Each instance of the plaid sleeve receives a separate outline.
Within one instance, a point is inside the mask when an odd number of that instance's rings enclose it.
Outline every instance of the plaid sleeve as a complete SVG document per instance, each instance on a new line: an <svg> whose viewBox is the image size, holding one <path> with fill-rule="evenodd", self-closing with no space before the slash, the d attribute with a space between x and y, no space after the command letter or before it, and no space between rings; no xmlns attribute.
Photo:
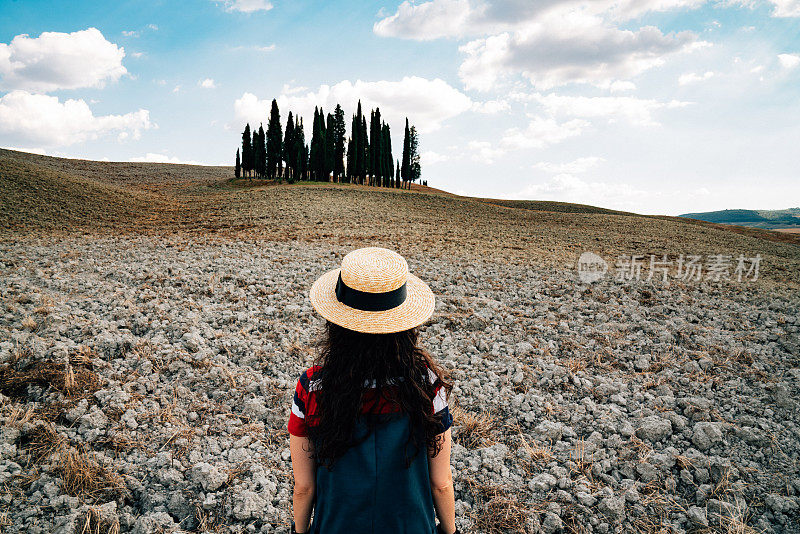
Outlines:
<svg viewBox="0 0 800 534"><path fill-rule="evenodd" d="M309 370L305 370L301 375L296 386L291 407L288 424L288 432L296 436L304 437L308 436L308 431L306 421L306 408L308 399L309 383Z"/></svg>
<svg viewBox="0 0 800 534"><path fill-rule="evenodd" d="M439 383L436 388L434 397L433 398L433 411L435 415L439 420L441 425L441 432L444 432L452 426L453 419L450 413L447 401L447 394L443 385ZM438 378L434 372L429 369L429 375L431 382L435 384L438 380Z"/></svg>

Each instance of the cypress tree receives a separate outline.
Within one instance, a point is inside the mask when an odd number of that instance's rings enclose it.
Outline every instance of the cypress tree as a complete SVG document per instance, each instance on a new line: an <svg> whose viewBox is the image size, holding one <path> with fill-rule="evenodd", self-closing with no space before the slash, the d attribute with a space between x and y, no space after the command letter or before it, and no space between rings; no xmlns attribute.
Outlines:
<svg viewBox="0 0 800 534"><path fill-rule="evenodd" d="M235 162L235 178L240 178L241 170L240 155L240 151L237 147Z"/></svg>
<svg viewBox="0 0 800 534"><path fill-rule="evenodd" d="M293 174L295 155L296 151L294 145L294 141L295 131L293 115L291 111L289 111L282 149L282 157L285 162L286 168L285 177L290 181L294 181Z"/></svg>
<svg viewBox="0 0 800 534"><path fill-rule="evenodd" d="M354 142L352 137L350 137L347 142L346 165L346 178L348 183L352 183L354 160Z"/></svg>
<svg viewBox="0 0 800 534"><path fill-rule="evenodd" d="M242 135L242 166L244 175L247 176L248 171L252 169L250 166L252 145L251 144L251 133L249 123L247 123Z"/></svg>
<svg viewBox="0 0 800 534"><path fill-rule="evenodd" d="M371 109L369 125L369 136L367 148L366 169L367 181L368 185L373 185L373 179L374 159L376 146L375 131L375 111Z"/></svg>
<svg viewBox="0 0 800 534"><path fill-rule="evenodd" d="M388 187L392 187L393 173L394 170L393 165L393 158L392 153L390 128L388 124L384 123L382 129L383 146L382 151L382 174L384 177L384 185Z"/></svg>
<svg viewBox="0 0 800 534"><path fill-rule="evenodd" d="M410 131L408 119L406 117L406 122L404 136L401 172L401 177L404 185L408 182L410 175L410 169L411 165L410 156Z"/></svg>
<svg viewBox="0 0 800 534"><path fill-rule="evenodd" d="M364 135L365 127L365 122L362 112L360 99L358 102L356 115L354 117L351 134L353 141L355 153L354 160L354 170L353 175L358 183L363 184L363 178L365 174L366 142L366 136Z"/></svg>
<svg viewBox="0 0 800 534"><path fill-rule="evenodd" d="M361 184L364 184L368 175L368 164L369 150L370 146L369 141L366 117L362 114L360 131L361 137L361 144L360 148L361 166L359 174L360 176Z"/></svg>
<svg viewBox="0 0 800 534"><path fill-rule="evenodd" d="M321 174L321 161L324 157L324 144L322 138L322 133L320 117L321 113L315 105L312 129L312 138L310 146L310 152L309 169L311 173L311 180L319 181Z"/></svg>
<svg viewBox="0 0 800 534"><path fill-rule="evenodd" d="M282 168L282 161L281 163L283 138L279 111L277 103L275 99L273 99L271 107L266 138L266 145L265 149L266 155L266 173L269 178L273 178L280 177Z"/></svg>
<svg viewBox="0 0 800 534"><path fill-rule="evenodd" d="M266 157L265 134L263 129L263 125L260 125L257 135L257 150L255 151L256 157L256 172L259 177L264 178L266 169Z"/></svg>
<svg viewBox="0 0 800 534"><path fill-rule="evenodd" d="M344 160L345 152L346 130L344 111L338 103L334 111L334 121L333 130L328 132L333 139L333 173L335 182L340 182L344 175Z"/></svg>
<svg viewBox="0 0 800 534"><path fill-rule="evenodd" d="M379 108L376 108L371 114L369 140L368 174L372 177L370 181L371 185L382 185L383 172L381 172L382 162L382 122Z"/></svg>
<svg viewBox="0 0 800 534"><path fill-rule="evenodd" d="M410 130L410 179L412 183L421 178L421 168L419 152L419 140L416 128L413 125Z"/></svg>
<svg viewBox="0 0 800 534"><path fill-rule="evenodd" d="M331 181L331 175L333 174L335 153L335 141L334 137L335 129L334 116L329 113L326 118L325 141L325 156L324 161L325 165L324 174L326 181ZM336 181L334 175L332 181Z"/></svg>
<svg viewBox="0 0 800 534"><path fill-rule="evenodd" d="M255 177L259 177L260 168L258 164L260 152L258 131L254 129L252 136L251 165L250 163L251 169Z"/></svg>
<svg viewBox="0 0 800 534"><path fill-rule="evenodd" d="M401 176L400 163L398 159L395 174L395 187L398 188L401 186Z"/></svg>
<svg viewBox="0 0 800 534"><path fill-rule="evenodd" d="M293 181L297 179L301 180L305 178L307 156L305 142L305 138L302 121L295 118L294 135L294 140L292 150L294 151L293 160Z"/></svg>

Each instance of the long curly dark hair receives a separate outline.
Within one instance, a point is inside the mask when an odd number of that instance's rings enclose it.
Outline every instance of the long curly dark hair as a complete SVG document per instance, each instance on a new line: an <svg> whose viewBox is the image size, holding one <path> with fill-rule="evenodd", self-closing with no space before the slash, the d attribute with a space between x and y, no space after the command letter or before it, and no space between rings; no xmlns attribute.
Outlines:
<svg viewBox="0 0 800 534"><path fill-rule="evenodd" d="M314 374L314 380L320 380L315 388L316 409L309 421L309 437L314 447L314 454L318 464L331 468L337 458L341 457L349 448L365 439L386 417L376 413L377 403L369 403L373 407L362 414L366 383L375 383L375 392L388 402L396 404L400 413L408 416L409 432L406 447L406 463L408 467L421 449L426 448L434 456L441 451L441 421L434 416L432 403L437 387L442 386L448 394L451 388L442 370L428 353L418 346L418 332L416 328L400 332L387 334L366 334L344 328L328 321L319 343L319 351L315 364L321 366ZM355 436L357 421L362 416L367 428L366 435ZM437 375L433 382L428 369Z"/></svg>

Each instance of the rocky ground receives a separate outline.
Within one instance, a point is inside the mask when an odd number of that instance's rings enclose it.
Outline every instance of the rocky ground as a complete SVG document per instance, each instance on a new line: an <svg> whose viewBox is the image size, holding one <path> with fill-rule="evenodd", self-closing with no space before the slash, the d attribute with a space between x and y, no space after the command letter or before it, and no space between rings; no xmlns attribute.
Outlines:
<svg viewBox="0 0 800 534"><path fill-rule="evenodd" d="M608 278L589 286L578 282L574 271L538 267L527 258L498 262L451 255L408 252L410 268L430 284L437 296L436 314L423 329L423 342L450 373L455 386L450 401L455 415L453 460L459 525L463 532L800 532L800 367L800 299L796 290L734 282L661 285ZM286 424L292 392L300 371L309 365L322 324L307 300L307 288L320 273L336 266L348 247L318 243L87 236L0 244L0 531L17 533L130 532L287 532L290 518L291 478Z"/></svg>

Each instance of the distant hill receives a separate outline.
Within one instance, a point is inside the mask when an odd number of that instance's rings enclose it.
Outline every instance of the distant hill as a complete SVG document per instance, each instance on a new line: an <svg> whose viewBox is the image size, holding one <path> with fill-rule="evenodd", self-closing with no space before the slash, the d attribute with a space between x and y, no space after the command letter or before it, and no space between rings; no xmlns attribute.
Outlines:
<svg viewBox="0 0 800 534"><path fill-rule="evenodd" d="M707 212L682 214L678 217L694 219L715 223L766 229L800 228L800 208L790 208L782 210L755 210L735 209Z"/></svg>

